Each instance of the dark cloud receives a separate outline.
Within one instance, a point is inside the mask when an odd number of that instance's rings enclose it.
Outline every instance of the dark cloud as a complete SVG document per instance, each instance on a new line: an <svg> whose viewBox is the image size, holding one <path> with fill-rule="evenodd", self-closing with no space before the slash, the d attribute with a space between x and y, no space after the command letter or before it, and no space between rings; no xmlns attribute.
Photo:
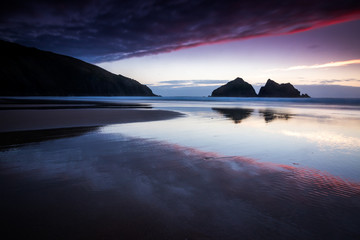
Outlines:
<svg viewBox="0 0 360 240"><path fill-rule="evenodd" d="M0 33L2 39L78 57L93 62L109 61L131 57L172 51L201 45L261 36L283 34L298 32L333 23L353 19L360 17L360 2L352 0L341 0L325 1L315 0L275 1L253 0L237 1L176 0L172 1L148 0L114 1L110 0L74 1L47 1L43 0L33 1L14 1L1 4L0 13Z"/></svg>

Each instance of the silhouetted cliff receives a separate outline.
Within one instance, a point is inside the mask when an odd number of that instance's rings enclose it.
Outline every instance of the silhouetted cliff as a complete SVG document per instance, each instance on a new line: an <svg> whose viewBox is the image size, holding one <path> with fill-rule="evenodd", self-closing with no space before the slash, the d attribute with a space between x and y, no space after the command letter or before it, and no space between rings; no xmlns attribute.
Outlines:
<svg viewBox="0 0 360 240"><path fill-rule="evenodd" d="M0 96L97 96L155 96L149 88L132 79L120 75L116 75L96 66L74 58L49 52L39 50L34 48L30 48L0 40L0 85Z"/></svg>
<svg viewBox="0 0 360 240"><path fill-rule="evenodd" d="M229 82L213 91L211 96L214 97L256 97L257 95L252 85L246 82L241 78L237 78L234 80Z"/></svg>
<svg viewBox="0 0 360 240"><path fill-rule="evenodd" d="M306 94L304 94L300 95L300 91L297 90L293 85L289 83L283 84L279 84L274 81L270 79L268 79L265 85L266 86L261 87L258 96L261 97L278 97L293 98L306 97L310 97Z"/></svg>

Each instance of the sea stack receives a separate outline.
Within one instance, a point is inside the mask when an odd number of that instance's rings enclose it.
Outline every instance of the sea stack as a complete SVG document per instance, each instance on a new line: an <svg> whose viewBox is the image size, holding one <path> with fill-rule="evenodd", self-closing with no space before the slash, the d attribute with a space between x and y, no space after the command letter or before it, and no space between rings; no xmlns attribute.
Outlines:
<svg viewBox="0 0 360 240"><path fill-rule="evenodd" d="M251 84L248 83L241 78L237 78L234 80L229 82L213 91L211 96L214 97L257 97L257 95L254 89Z"/></svg>
<svg viewBox="0 0 360 240"><path fill-rule="evenodd" d="M291 98L298 98L303 97L307 98L310 97L306 94L304 94L300 95L300 91L296 89L293 85L289 83L283 84L279 84L274 81L270 79L268 79L265 85L266 86L261 87L259 92L258 97L270 97Z"/></svg>

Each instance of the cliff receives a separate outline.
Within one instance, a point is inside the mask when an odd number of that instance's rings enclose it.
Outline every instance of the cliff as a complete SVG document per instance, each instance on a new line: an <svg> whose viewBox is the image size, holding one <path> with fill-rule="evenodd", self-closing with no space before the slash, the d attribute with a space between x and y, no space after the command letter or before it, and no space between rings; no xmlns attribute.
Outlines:
<svg viewBox="0 0 360 240"><path fill-rule="evenodd" d="M213 91L211 96L214 97L256 97L257 95L252 85L246 82L241 78L237 78L234 80L229 82Z"/></svg>
<svg viewBox="0 0 360 240"><path fill-rule="evenodd" d="M0 63L1 67L0 72L0 81L1 85L0 92L0 96L155 96L149 88L132 79L120 75L116 75L96 66L74 58L23 46L16 44L0 40Z"/></svg>

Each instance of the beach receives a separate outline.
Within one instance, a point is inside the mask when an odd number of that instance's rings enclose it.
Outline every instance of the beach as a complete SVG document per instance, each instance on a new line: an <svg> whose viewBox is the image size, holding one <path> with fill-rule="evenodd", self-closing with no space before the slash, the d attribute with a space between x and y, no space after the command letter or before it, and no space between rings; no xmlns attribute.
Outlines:
<svg viewBox="0 0 360 240"><path fill-rule="evenodd" d="M7 101L0 102L0 111L1 115L0 124L0 132L6 132L32 130L63 128L104 126L109 124L164 120L181 116L181 114L171 111L155 110L147 109L148 105L134 104L123 104L97 103L86 101L79 102L79 101L32 100L28 101L24 100L20 101L19 100L7 99Z"/></svg>
<svg viewBox="0 0 360 240"><path fill-rule="evenodd" d="M1 110L11 121L0 135L8 140L1 143L0 160L1 219L5 235L14 239L29 237L44 239L244 239L359 239L360 189L358 156L359 122L359 111L352 106L294 107L293 103L269 103L243 102L161 101L150 99L114 99L113 102L121 102L122 108L65 108L56 104L57 109L40 109L37 102L36 109ZM134 104L131 108L123 107L130 102ZM20 119L33 120L27 123L21 123Z"/></svg>

